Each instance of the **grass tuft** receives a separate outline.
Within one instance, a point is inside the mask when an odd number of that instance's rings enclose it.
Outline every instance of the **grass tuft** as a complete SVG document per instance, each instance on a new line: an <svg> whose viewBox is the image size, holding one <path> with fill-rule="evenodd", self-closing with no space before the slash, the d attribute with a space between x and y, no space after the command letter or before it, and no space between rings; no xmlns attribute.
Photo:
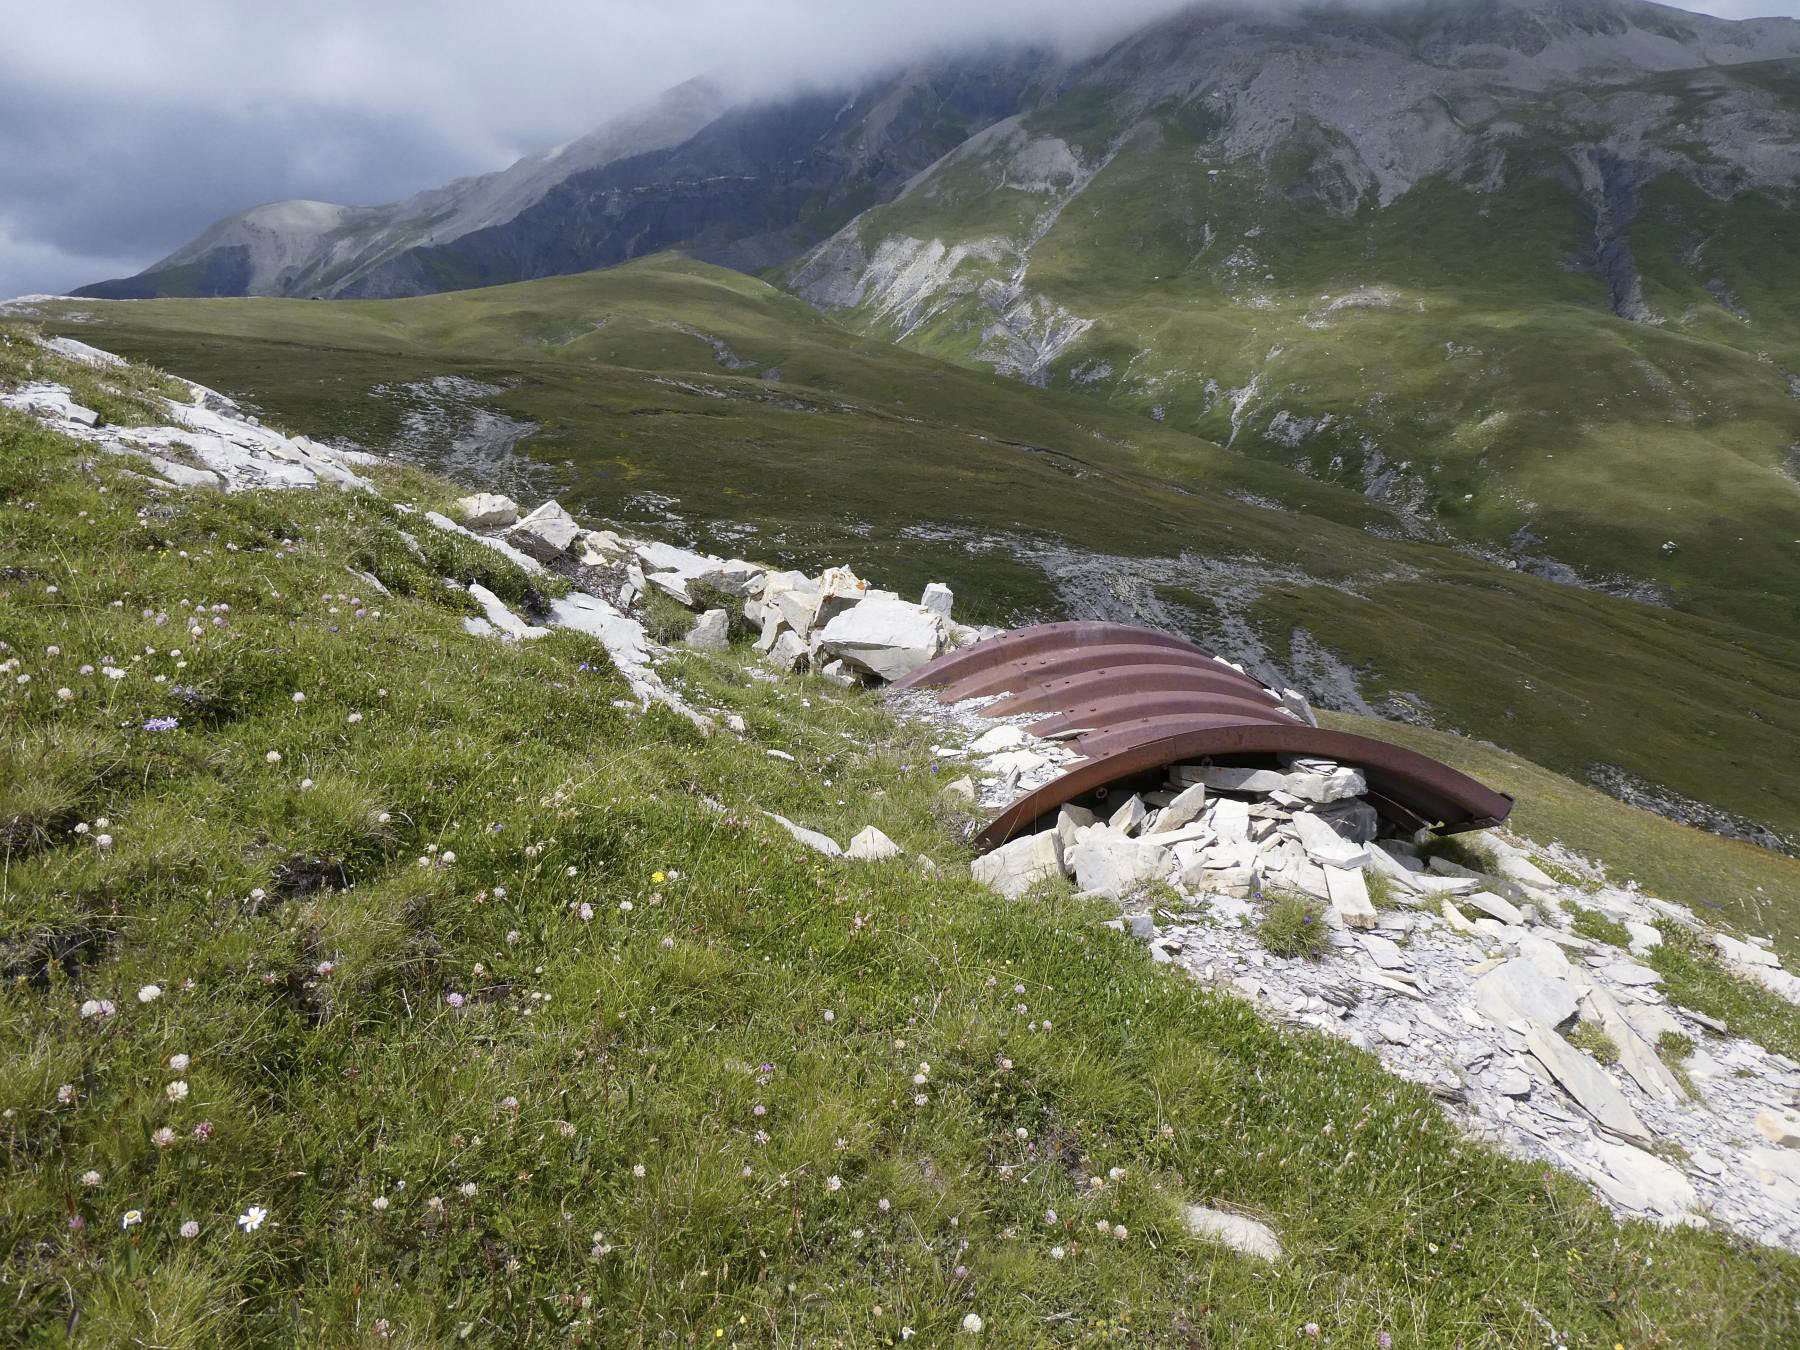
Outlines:
<svg viewBox="0 0 1800 1350"><path fill-rule="evenodd" d="M1256 929L1260 944L1273 954L1289 958L1300 957L1316 960L1324 954L1328 944L1324 905L1313 898L1291 892L1276 892L1265 898L1266 910Z"/></svg>

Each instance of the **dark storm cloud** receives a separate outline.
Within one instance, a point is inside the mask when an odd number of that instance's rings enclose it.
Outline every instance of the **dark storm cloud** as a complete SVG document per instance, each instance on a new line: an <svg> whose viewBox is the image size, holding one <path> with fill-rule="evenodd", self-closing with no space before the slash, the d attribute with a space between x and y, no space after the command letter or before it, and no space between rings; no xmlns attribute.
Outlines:
<svg viewBox="0 0 1800 1350"><path fill-rule="evenodd" d="M384 202L458 175L500 168L521 154L563 141L695 74L707 73L745 94L770 93L802 83L830 84L882 65L972 41L1015 39L1083 47L1182 6L1179 0L551 0L293 0L277 6L225 0L86 0L78 6L0 2L0 296L72 286L142 268L232 210L288 196L351 202ZM1697 0L1690 6L1733 14L1794 11L1800 0Z"/></svg>

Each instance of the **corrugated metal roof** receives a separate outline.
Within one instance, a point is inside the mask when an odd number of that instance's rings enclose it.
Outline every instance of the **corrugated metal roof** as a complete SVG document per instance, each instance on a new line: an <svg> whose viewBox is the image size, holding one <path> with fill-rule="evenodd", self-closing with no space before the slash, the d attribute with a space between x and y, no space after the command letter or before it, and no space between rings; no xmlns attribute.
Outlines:
<svg viewBox="0 0 1800 1350"><path fill-rule="evenodd" d="M1022 628L946 655L895 683L894 690L934 689L942 702L999 696L982 710L989 716L1050 713L1026 729L1041 737L1057 737L1082 757L1067 773L1008 804L977 837L978 848L992 849L1076 797L1179 763L1238 762L1279 755L1325 758L1360 768L1368 781L1368 798L1384 816L1410 830L1426 826L1453 833L1497 825L1511 812L1513 799L1430 757L1376 739L1313 727L1285 706L1277 694L1212 653L1172 635L1133 626L1081 621Z"/></svg>

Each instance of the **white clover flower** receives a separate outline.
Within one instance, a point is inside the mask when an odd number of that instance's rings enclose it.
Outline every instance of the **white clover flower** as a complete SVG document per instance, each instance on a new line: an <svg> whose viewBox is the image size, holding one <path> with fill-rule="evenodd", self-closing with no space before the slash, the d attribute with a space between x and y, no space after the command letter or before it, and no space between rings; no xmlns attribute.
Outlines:
<svg viewBox="0 0 1800 1350"><path fill-rule="evenodd" d="M142 1004L149 1004L159 999L163 991L159 985L153 983L142 986L137 992L137 999Z"/></svg>
<svg viewBox="0 0 1800 1350"><path fill-rule="evenodd" d="M66 701L73 699L74 695L73 691L66 687L59 687L56 692L56 696L59 700Z"/></svg>
<svg viewBox="0 0 1800 1350"><path fill-rule="evenodd" d="M180 1237L190 1240L199 1237L200 1227L196 1221L188 1220L181 1225L179 1231Z"/></svg>
<svg viewBox="0 0 1800 1350"><path fill-rule="evenodd" d="M1129 1235L1128 1230L1123 1224L1115 1225L1112 1229L1112 1236L1119 1241L1126 1241Z"/></svg>
<svg viewBox="0 0 1800 1350"><path fill-rule="evenodd" d="M888 1198L882 1197L877 1202L877 1206L878 1210L884 1213L889 1212L891 1208L891 1203Z"/></svg>
<svg viewBox="0 0 1800 1350"><path fill-rule="evenodd" d="M299 704L306 702L306 695L300 691L295 691L291 697L292 703Z"/></svg>
<svg viewBox="0 0 1800 1350"><path fill-rule="evenodd" d="M93 1188L102 1184L102 1174L97 1170L90 1169L82 1174L80 1181L84 1187Z"/></svg>
<svg viewBox="0 0 1800 1350"><path fill-rule="evenodd" d="M834 1174L827 1179L826 1187L829 1192L835 1193L841 1190L843 1183L841 1177Z"/></svg>
<svg viewBox="0 0 1800 1350"><path fill-rule="evenodd" d="M185 1100L189 1094L189 1084L184 1080L176 1080L169 1083L165 1089L165 1095L172 1104Z"/></svg>
<svg viewBox="0 0 1800 1350"><path fill-rule="evenodd" d="M578 912L580 919L584 922L591 921L594 916L594 911L592 905L584 902L580 906Z"/></svg>
<svg viewBox="0 0 1800 1350"><path fill-rule="evenodd" d="M634 907L633 902L629 900L622 900L618 907L620 911L628 913L632 911Z"/></svg>
<svg viewBox="0 0 1800 1350"><path fill-rule="evenodd" d="M638 1163L633 1165L632 1172L634 1177L640 1179L644 1178L646 1174L646 1169L642 1163Z"/></svg>
<svg viewBox="0 0 1800 1350"><path fill-rule="evenodd" d="M314 781L309 777L301 780L298 785L300 791L308 791L314 787Z"/></svg>
<svg viewBox="0 0 1800 1350"><path fill-rule="evenodd" d="M278 751L270 750L265 756L266 762L272 765L280 764L283 758Z"/></svg>
<svg viewBox="0 0 1800 1350"><path fill-rule="evenodd" d="M346 720L348 724L354 725L363 721L363 714L359 712L353 712L348 714Z"/></svg>
<svg viewBox="0 0 1800 1350"><path fill-rule="evenodd" d="M823 1021L829 1024L835 1022L835 1012L829 1008L823 1011Z"/></svg>
<svg viewBox="0 0 1800 1350"><path fill-rule="evenodd" d="M1063 1260L1066 1254L1065 1250L1061 1245L1051 1247L1050 1255L1053 1260L1059 1261Z"/></svg>
<svg viewBox="0 0 1800 1350"><path fill-rule="evenodd" d="M160 1149L166 1149L173 1146L176 1141L175 1132L169 1127L165 1126L157 1129L152 1136L152 1140L155 1146Z"/></svg>
<svg viewBox="0 0 1800 1350"><path fill-rule="evenodd" d="M426 1207L429 1212L436 1213L441 1213L444 1208L444 1203L441 1197L437 1196L427 1198Z"/></svg>
<svg viewBox="0 0 1800 1350"><path fill-rule="evenodd" d="M377 1196L371 1200L371 1208L378 1213L384 1213L389 1207L389 1199L385 1196Z"/></svg>
<svg viewBox="0 0 1800 1350"><path fill-rule="evenodd" d="M521 939L521 935L519 931L515 929L507 932L505 936L505 940L508 945L516 945Z"/></svg>
<svg viewBox="0 0 1800 1350"><path fill-rule="evenodd" d="M456 863L457 858L455 851L445 851L442 855L442 862L447 865Z"/></svg>
<svg viewBox="0 0 1800 1350"><path fill-rule="evenodd" d="M1044 1218L1047 1225L1054 1225L1058 1223L1058 1216L1056 1211L1052 1208L1046 1210Z"/></svg>
<svg viewBox="0 0 1800 1350"><path fill-rule="evenodd" d="M75 1103L77 1096L75 1086L66 1083L59 1086L56 1093L56 1100L61 1105L71 1105Z"/></svg>
<svg viewBox="0 0 1800 1350"><path fill-rule="evenodd" d="M965 1334L978 1335L984 1330L984 1321L978 1314L971 1312L962 1320L961 1329Z"/></svg>
<svg viewBox="0 0 1800 1350"><path fill-rule="evenodd" d="M472 1199L477 1195L478 1188L475 1182L464 1182L459 1189L462 1196L466 1199Z"/></svg>
<svg viewBox="0 0 1800 1350"><path fill-rule="evenodd" d="M95 843L101 848L107 848L111 846L114 841L112 836L106 833L102 833L96 837Z"/></svg>

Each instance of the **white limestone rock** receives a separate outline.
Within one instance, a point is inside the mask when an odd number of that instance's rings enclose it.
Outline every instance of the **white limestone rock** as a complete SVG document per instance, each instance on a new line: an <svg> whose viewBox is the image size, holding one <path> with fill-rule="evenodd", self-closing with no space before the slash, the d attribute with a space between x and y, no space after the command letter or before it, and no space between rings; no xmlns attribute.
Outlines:
<svg viewBox="0 0 1800 1350"><path fill-rule="evenodd" d="M951 617L954 600L954 594L950 587L942 583L933 582L926 585L920 599L920 607L948 621Z"/></svg>
<svg viewBox="0 0 1800 1350"><path fill-rule="evenodd" d="M1016 899L1041 882L1053 878L1060 878L1064 872L1062 846L1055 830L1048 830L1015 839L974 860L971 871L975 879L1009 899Z"/></svg>
<svg viewBox="0 0 1800 1350"><path fill-rule="evenodd" d="M1332 909L1348 928L1367 930L1377 927L1377 915L1369 896L1364 876L1361 870L1327 866L1324 871L1328 896Z"/></svg>
<svg viewBox="0 0 1800 1350"><path fill-rule="evenodd" d="M902 851L892 840L876 827L868 826L854 836L845 852L847 858L860 861L879 861L899 856Z"/></svg>
<svg viewBox="0 0 1800 1350"><path fill-rule="evenodd" d="M565 555L581 533L581 527L555 500L544 503L508 530L506 538L511 545L541 562L549 562Z"/></svg>
<svg viewBox="0 0 1800 1350"><path fill-rule="evenodd" d="M1148 815L1148 811L1142 798L1138 794L1134 794L1112 812L1107 823L1109 829L1129 836L1142 827Z"/></svg>
<svg viewBox="0 0 1800 1350"><path fill-rule="evenodd" d="M694 650L715 652L729 650L729 613L723 609L711 609L702 614L687 634L685 644Z"/></svg>
<svg viewBox="0 0 1800 1350"><path fill-rule="evenodd" d="M1278 1236L1268 1225L1239 1214L1194 1205L1184 1208L1183 1219L1189 1232L1200 1238L1217 1241L1244 1255L1272 1263L1282 1261L1283 1252Z"/></svg>
<svg viewBox="0 0 1800 1350"><path fill-rule="evenodd" d="M1491 1021L1502 1028L1516 1022L1539 1022L1551 1027L1560 1026L1576 1015L1578 1004L1578 991L1572 982L1528 958L1512 958L1477 978L1472 986L1476 1007Z"/></svg>
<svg viewBox="0 0 1800 1350"><path fill-rule="evenodd" d="M1204 809L1207 799L1207 790L1204 784L1195 784L1179 792L1160 812L1149 833L1161 835L1182 829L1196 820Z"/></svg>
<svg viewBox="0 0 1800 1350"><path fill-rule="evenodd" d="M452 508L456 518L473 530L491 529L514 524L519 518L519 508L516 502L503 494L485 493L473 494L457 499Z"/></svg>
<svg viewBox="0 0 1800 1350"><path fill-rule="evenodd" d="M943 651L946 639L944 619L919 606L883 599L865 599L838 613L826 623L820 637L825 650L886 681L898 680L934 659Z"/></svg>
<svg viewBox="0 0 1800 1350"><path fill-rule="evenodd" d="M549 634L549 628L530 625L511 611L500 597L487 588L477 583L469 585L468 594L482 607L487 620L503 638L513 641L541 638Z"/></svg>
<svg viewBox="0 0 1800 1350"><path fill-rule="evenodd" d="M1329 868L1360 870L1370 864L1369 850L1342 837L1324 821L1312 814L1302 812L1292 818L1291 827L1301 845L1313 861Z"/></svg>
<svg viewBox="0 0 1800 1350"><path fill-rule="evenodd" d="M842 857L843 851L831 837L807 828L773 812L763 811L763 815L777 823L796 840L809 848L830 857Z"/></svg>
<svg viewBox="0 0 1800 1350"><path fill-rule="evenodd" d="M1617 1086L1600 1065L1567 1042L1560 1034L1533 1020L1525 1032L1528 1048L1572 1098L1604 1128L1623 1138L1646 1144L1652 1139L1650 1133Z"/></svg>
<svg viewBox="0 0 1800 1350"><path fill-rule="evenodd" d="M1104 834L1090 834L1068 851L1067 862L1081 893L1119 899L1146 883L1161 878L1165 867L1163 851L1155 846L1108 832Z"/></svg>

